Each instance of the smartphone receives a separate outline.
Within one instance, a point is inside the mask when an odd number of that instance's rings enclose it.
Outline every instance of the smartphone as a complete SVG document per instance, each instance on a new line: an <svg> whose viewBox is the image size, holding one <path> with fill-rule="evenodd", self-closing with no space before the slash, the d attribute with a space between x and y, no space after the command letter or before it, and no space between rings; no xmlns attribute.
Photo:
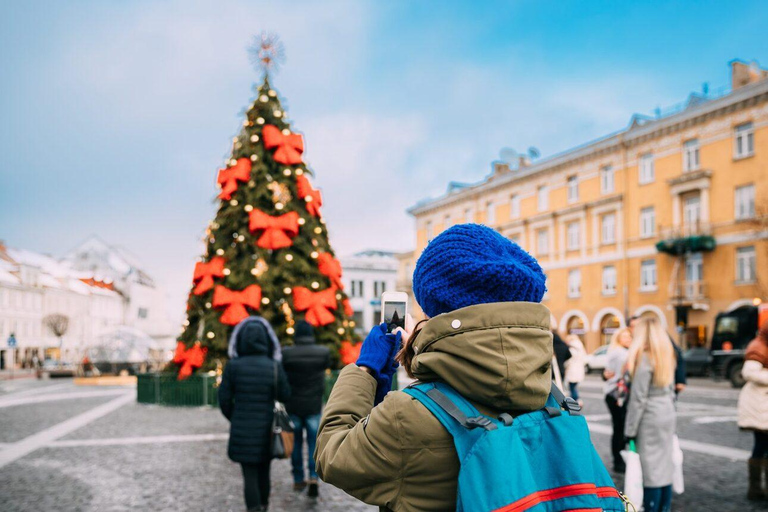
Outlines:
<svg viewBox="0 0 768 512"><path fill-rule="evenodd" d="M405 328L405 319L407 312L408 295L403 292L384 292L381 297L382 310L381 311L381 322L386 323L387 328L387 332L391 332L398 327Z"/></svg>

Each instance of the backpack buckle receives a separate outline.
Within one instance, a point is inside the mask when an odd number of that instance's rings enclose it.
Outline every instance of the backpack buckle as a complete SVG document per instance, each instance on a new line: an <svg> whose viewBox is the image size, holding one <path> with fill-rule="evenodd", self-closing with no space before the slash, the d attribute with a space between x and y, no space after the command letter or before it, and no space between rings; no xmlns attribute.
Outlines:
<svg viewBox="0 0 768 512"><path fill-rule="evenodd" d="M469 429L473 429L478 427L482 427L486 430L495 430L496 426L491 420L486 417L482 416L476 416L478 417L467 418L465 422L464 426Z"/></svg>
<svg viewBox="0 0 768 512"><path fill-rule="evenodd" d="M579 415L580 411L581 411L581 407L576 400L571 397L566 397L562 404L564 409L570 413L574 415Z"/></svg>

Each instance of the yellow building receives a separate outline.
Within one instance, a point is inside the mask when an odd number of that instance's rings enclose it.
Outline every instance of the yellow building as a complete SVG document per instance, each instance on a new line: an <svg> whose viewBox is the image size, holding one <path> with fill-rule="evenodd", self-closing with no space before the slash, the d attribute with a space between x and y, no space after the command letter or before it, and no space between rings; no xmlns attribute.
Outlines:
<svg viewBox="0 0 768 512"><path fill-rule="evenodd" d="M611 333L631 315L657 315L671 334L681 322L687 345L707 343L716 313L766 298L768 287L768 71L736 60L731 63L732 82L730 92L718 96L692 94L687 102L672 113L650 117L635 115L626 129L534 163L522 156L518 165L494 162L492 175L472 186L451 186L445 196L420 203L409 210L416 222L416 251L401 255L400 288L407 288L415 261L430 239L454 223L475 222L491 226L535 256L546 272L548 291L544 299L561 334L574 333L583 337L589 351L608 341Z"/></svg>

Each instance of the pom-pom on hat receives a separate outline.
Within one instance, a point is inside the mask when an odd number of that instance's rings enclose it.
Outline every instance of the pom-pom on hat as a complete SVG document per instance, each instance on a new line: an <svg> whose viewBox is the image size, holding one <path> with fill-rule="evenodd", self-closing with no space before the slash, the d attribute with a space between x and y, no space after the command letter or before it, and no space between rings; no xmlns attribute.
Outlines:
<svg viewBox="0 0 768 512"><path fill-rule="evenodd" d="M490 228L475 224L459 224L448 229L429 242L417 262L413 277L413 290L417 301L427 315L431 317L468 306L487 303L524 301L531 302L540 302L546 290L546 276L536 260L516 244Z"/></svg>

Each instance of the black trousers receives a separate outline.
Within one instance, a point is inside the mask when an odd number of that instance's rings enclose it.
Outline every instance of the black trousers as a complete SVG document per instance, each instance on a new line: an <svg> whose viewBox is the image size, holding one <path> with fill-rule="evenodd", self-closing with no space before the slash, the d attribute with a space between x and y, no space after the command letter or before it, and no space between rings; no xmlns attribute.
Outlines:
<svg viewBox="0 0 768 512"><path fill-rule="evenodd" d="M760 431L754 430L754 446L752 456L752 458L759 459L768 459L768 431Z"/></svg>
<svg viewBox="0 0 768 512"><path fill-rule="evenodd" d="M268 505L270 490L270 469L271 459L267 461L255 464L241 464L244 482L244 490L246 506L248 510L257 509Z"/></svg>
<svg viewBox="0 0 768 512"><path fill-rule="evenodd" d="M625 423L627 411L627 405L626 401L622 406L619 406L614 398L606 395L605 400L612 418L613 431L611 444L614 466L623 466L624 462L620 453L624 448L626 444L626 440L624 435Z"/></svg>

